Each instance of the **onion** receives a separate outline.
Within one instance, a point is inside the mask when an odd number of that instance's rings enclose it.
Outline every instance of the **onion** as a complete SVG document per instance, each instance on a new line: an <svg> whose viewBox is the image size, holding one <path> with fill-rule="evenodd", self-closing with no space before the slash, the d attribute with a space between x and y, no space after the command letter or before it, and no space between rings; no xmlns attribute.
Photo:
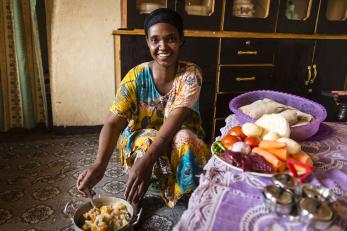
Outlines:
<svg viewBox="0 0 347 231"><path fill-rule="evenodd" d="M247 144L243 142L240 141L235 143L231 146L230 150L234 152L239 152L243 154L249 154L251 151L251 147Z"/></svg>

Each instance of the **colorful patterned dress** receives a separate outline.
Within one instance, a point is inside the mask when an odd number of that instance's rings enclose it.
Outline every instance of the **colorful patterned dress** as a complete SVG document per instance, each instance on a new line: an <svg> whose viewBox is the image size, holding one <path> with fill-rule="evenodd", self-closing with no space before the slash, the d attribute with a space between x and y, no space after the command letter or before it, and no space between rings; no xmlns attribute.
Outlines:
<svg viewBox="0 0 347 231"><path fill-rule="evenodd" d="M195 64L186 62L179 62L176 76L174 80L172 89L165 95L161 95L156 88L149 67L149 63L140 64L129 71L122 81L110 110L114 113L127 119L128 124L118 140L118 147L120 151L121 159L122 164L126 167L131 167L135 160L143 155L153 141L162 124L174 108L183 107L191 108L192 112L183 124L181 128L174 137L171 144L166 152L161 154L154 166L152 175L159 181L161 190L161 196L169 207L174 207L178 199L187 193L191 193L197 186L198 181L196 176L200 174L204 166L210 157L210 154L206 145L202 140L204 133L202 128L199 110L199 97L202 81L201 71Z"/></svg>

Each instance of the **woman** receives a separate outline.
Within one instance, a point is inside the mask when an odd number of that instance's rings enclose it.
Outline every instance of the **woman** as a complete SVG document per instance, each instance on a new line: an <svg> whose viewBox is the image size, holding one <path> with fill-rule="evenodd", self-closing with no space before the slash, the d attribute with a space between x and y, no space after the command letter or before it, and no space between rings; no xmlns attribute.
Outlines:
<svg viewBox="0 0 347 231"><path fill-rule="evenodd" d="M169 207L174 207L179 198L192 192L197 185L196 175L200 174L204 165L210 157L206 144L202 141L203 131L200 118L198 102L202 81L201 70L194 64L177 60L180 48L183 43L183 25L182 18L174 11L164 8L153 11L146 19L144 24L146 39L153 61L141 64L129 71L122 81L105 123L100 133L98 153L95 162L87 169L82 172L77 181L78 190L87 196L92 187L102 179L117 140L122 164L130 170L125 191L125 198L136 207L147 191L152 176L160 182L161 196Z"/></svg>

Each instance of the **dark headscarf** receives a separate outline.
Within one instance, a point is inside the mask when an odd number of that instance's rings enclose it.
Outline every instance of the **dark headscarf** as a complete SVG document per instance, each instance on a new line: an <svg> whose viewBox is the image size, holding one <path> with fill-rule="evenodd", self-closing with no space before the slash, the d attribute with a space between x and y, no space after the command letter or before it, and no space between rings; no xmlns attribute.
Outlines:
<svg viewBox="0 0 347 231"><path fill-rule="evenodd" d="M147 36L149 28L153 25L159 23L167 23L173 25L177 29L180 36L184 35L183 34L183 21L181 17L177 12L167 8L160 8L151 12L146 18L144 22L144 28L146 37Z"/></svg>

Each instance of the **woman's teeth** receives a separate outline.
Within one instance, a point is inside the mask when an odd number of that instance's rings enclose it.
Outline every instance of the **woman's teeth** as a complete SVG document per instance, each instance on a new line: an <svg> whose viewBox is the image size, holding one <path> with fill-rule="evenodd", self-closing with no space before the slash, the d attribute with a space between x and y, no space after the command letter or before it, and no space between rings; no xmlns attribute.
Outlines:
<svg viewBox="0 0 347 231"><path fill-rule="evenodd" d="M171 54L168 53L165 53L165 54L162 53L157 55L160 57L167 57Z"/></svg>

